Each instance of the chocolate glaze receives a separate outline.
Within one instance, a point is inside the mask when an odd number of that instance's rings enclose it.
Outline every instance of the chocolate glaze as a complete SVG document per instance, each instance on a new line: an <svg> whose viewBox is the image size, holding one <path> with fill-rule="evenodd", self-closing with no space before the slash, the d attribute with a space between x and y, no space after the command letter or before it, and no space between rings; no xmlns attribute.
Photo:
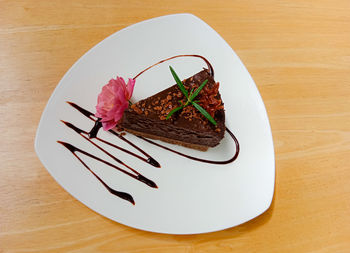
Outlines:
<svg viewBox="0 0 350 253"><path fill-rule="evenodd" d="M150 135L178 141L184 143L206 146L207 147L213 147L219 144L225 133L225 114L223 109L216 110L214 117L217 123L216 127L193 108L198 117L183 115L179 112L172 115L170 119L166 120L166 114L172 109L159 109L162 108L174 108L180 105L178 101L186 99L176 84L134 104L126 110L120 123L121 127L132 132L145 133L146 137ZM184 85L188 91L197 87L206 80L208 80L206 87L211 90L216 88L216 82L210 74L209 70L205 69L183 81ZM218 92L215 99L221 102L221 97ZM196 98L201 100L201 94ZM163 106L161 101L166 101ZM187 106L188 109L194 106Z"/></svg>

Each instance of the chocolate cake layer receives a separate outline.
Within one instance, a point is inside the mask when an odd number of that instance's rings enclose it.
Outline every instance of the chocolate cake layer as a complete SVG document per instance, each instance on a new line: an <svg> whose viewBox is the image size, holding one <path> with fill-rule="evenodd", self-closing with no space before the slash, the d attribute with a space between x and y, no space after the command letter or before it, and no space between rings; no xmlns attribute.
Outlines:
<svg viewBox="0 0 350 253"><path fill-rule="evenodd" d="M120 126L127 131L136 132L141 136L143 132L145 137L149 137L202 150L206 147L213 147L219 144L224 135L225 129L225 115L220 95L218 91L218 84L214 80L207 69L206 69L183 81L184 86L189 92L193 88L194 90L208 78L208 82L206 85L195 99L205 109L211 114L217 123L216 127L196 109L191 104L175 113L168 120L166 117L170 111L186 102L186 99L176 84L152 96L138 102L129 107L124 113Z"/></svg>

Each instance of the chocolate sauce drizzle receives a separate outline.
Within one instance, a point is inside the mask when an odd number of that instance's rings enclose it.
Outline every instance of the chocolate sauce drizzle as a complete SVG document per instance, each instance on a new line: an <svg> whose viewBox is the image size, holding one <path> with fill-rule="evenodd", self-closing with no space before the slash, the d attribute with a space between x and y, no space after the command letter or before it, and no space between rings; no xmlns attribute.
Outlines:
<svg viewBox="0 0 350 253"><path fill-rule="evenodd" d="M230 159L222 161L208 160L188 155L185 154L157 143L143 137L139 136L138 137L149 143L157 146L164 149L186 158L200 162L212 164L216 164L221 165L230 163L237 159L240 149L238 140L237 139L231 131L226 127L226 130L235 143L235 153Z"/></svg>
<svg viewBox="0 0 350 253"><path fill-rule="evenodd" d="M112 130L109 130L111 133L135 148L148 158L146 159L130 151L119 146L109 142L97 136L102 124L99 119L94 116L94 114L83 108L74 103L68 102L66 102L85 116L95 122L94 127L88 132L81 129L72 124L72 123L61 120L66 126L73 130L96 147L106 154L110 157L117 162L121 164L134 173L131 173L100 158L91 154L68 143L60 141L56 141L61 144L74 154L73 155L102 183L102 184L110 193L116 196L128 201L134 205L136 204L132 196L128 193L115 190L109 186L95 173L91 169L77 154L78 153L88 156L113 168L153 188L158 188L155 182L147 178L137 171L129 166L94 142L92 140L94 139L118 149L131 155L155 167L161 168L160 164L143 150L132 143L120 134Z"/></svg>
<svg viewBox="0 0 350 253"><path fill-rule="evenodd" d="M69 150L102 184L110 193L123 199L135 205L135 202L132 196L128 193L115 190L106 184L95 172L91 170L77 154L77 152L94 159L111 167L153 188L158 188L155 182L147 178L104 149L94 142L92 140L94 139L108 145L120 150L141 160L155 167L161 168L159 163L146 152L131 142L122 135L113 130L107 130L112 134L128 144L137 150L147 158L145 158L126 149L98 137L98 133L102 126L100 119L94 116L94 114L72 102L66 102L88 118L95 122L94 127L88 132L81 129L66 121L62 121L65 125L73 130L96 147L113 159L115 161L129 169L133 174L113 164L63 141L57 141ZM140 136L137 137L151 144L186 158L200 162L221 165L230 163L237 159L240 149L238 140L230 130L227 127L226 130L235 143L236 148L235 153L230 159L222 161L208 160L188 155L162 145ZM167 58L156 63L138 73L133 79L135 79L148 70L159 64L172 59L180 57L195 57L203 59L208 67L211 76L214 76L214 71L212 66L208 60L202 56L198 55L179 55Z"/></svg>
<svg viewBox="0 0 350 253"><path fill-rule="evenodd" d="M116 157L114 156L104 149L90 139L95 138L100 141L103 141L103 139L97 137L91 137L92 133L94 133L95 129L95 126L89 133L79 128L68 122L60 120L66 125L66 126L72 129L81 136L92 144L110 157L117 162L128 168L130 170L136 174L133 174L121 168L111 164L108 162L94 156L84 151L84 154L89 156L112 167L133 178L144 183L149 186L153 188L158 188L157 186L152 180L148 179L132 168ZM104 143L108 143L109 142L104 141ZM89 138L85 136L85 135L89 136ZM97 123L100 121L96 121ZM97 136L97 131L96 134Z"/></svg>
<svg viewBox="0 0 350 253"><path fill-rule="evenodd" d="M135 205L135 202L132 196L128 193L114 190L114 189L109 186L95 173L88 167L76 153L81 153L104 163L112 167L117 167L101 159L70 144L65 142L60 141L56 141L61 144L65 147L70 151L71 151L76 158L95 176L110 193L123 199Z"/></svg>
<svg viewBox="0 0 350 253"><path fill-rule="evenodd" d="M209 71L210 74L213 78L214 76L214 70L212 66L208 60L204 57L200 55L196 55L190 54L189 55L185 54L183 55L178 55L167 58L156 63L148 67L140 72L133 78L134 80L139 76L150 69L166 61L170 61L169 60L181 57L193 57L200 58L207 64Z"/></svg>
<svg viewBox="0 0 350 253"><path fill-rule="evenodd" d="M142 149L135 145L120 134L111 129L109 132L121 139L123 141L127 143L144 155L147 159L144 158L128 150L104 140L97 137L97 134L101 127L102 127L102 123L94 116L94 114L87 110L81 107L74 103L70 102L66 102L85 116L95 122L95 124L91 131L89 133L89 138L96 138L100 141L106 144L118 149L143 161L155 167L160 168L161 166L158 162Z"/></svg>

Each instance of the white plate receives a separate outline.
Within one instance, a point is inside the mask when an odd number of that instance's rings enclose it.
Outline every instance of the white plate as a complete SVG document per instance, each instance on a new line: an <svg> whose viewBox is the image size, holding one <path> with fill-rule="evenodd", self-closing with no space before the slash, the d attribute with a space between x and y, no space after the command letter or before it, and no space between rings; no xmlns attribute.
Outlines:
<svg viewBox="0 0 350 253"><path fill-rule="evenodd" d="M190 234L216 231L235 226L254 218L269 208L273 197L275 172L273 143L267 114L262 100L253 80L240 60L227 43L211 28L204 22L195 16L188 14L177 14L152 19L128 27L108 37L90 50L76 62L64 76L53 93L43 113L37 132L35 147L38 157L49 172L62 187L77 199L96 212L115 221L135 228L155 232L177 234ZM127 134L127 138L143 148L160 162L163 168L155 168L116 150L112 152L119 158L156 182L160 189L153 189L123 174L86 157L81 157L91 168L113 188L130 193L135 198L136 206L109 193L95 177L66 149L55 141L60 140L68 142L91 153L107 159L106 156L77 134L59 121L66 120L89 132L93 123L69 106L65 101L72 101L93 112L102 86L117 75L125 77L132 77L146 67L162 59L179 54L199 54L205 56L212 64L215 71L215 80L220 82L220 92L225 103L226 117L226 125L237 137L240 143L241 151L236 161L226 165L212 165L189 160L146 143L131 134ZM175 84L167 66L172 64L181 78L189 77L205 66L204 62L195 58L178 58L152 69L137 79L133 99L138 100ZM195 151L177 146L166 144L180 151L210 159L224 159L230 157L235 148L227 133L220 145L206 152ZM103 131L100 135L120 145L120 140Z"/></svg>

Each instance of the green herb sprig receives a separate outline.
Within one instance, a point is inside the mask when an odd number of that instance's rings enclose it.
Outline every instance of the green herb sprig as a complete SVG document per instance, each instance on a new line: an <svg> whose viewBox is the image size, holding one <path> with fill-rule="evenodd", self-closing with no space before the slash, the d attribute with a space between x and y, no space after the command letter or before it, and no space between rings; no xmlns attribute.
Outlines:
<svg viewBox="0 0 350 253"><path fill-rule="evenodd" d="M216 127L217 123L211 115L202 107L197 103L199 101L194 101L194 100L198 95L200 91L204 88L208 81L208 79L207 79L195 90L192 88L189 94L180 79L173 68L169 66L171 72L175 80L181 91L185 96L187 100L185 104L181 103L181 106L175 108L171 111L169 113L166 118L167 119L168 119L176 112L191 104L213 124L214 124Z"/></svg>

